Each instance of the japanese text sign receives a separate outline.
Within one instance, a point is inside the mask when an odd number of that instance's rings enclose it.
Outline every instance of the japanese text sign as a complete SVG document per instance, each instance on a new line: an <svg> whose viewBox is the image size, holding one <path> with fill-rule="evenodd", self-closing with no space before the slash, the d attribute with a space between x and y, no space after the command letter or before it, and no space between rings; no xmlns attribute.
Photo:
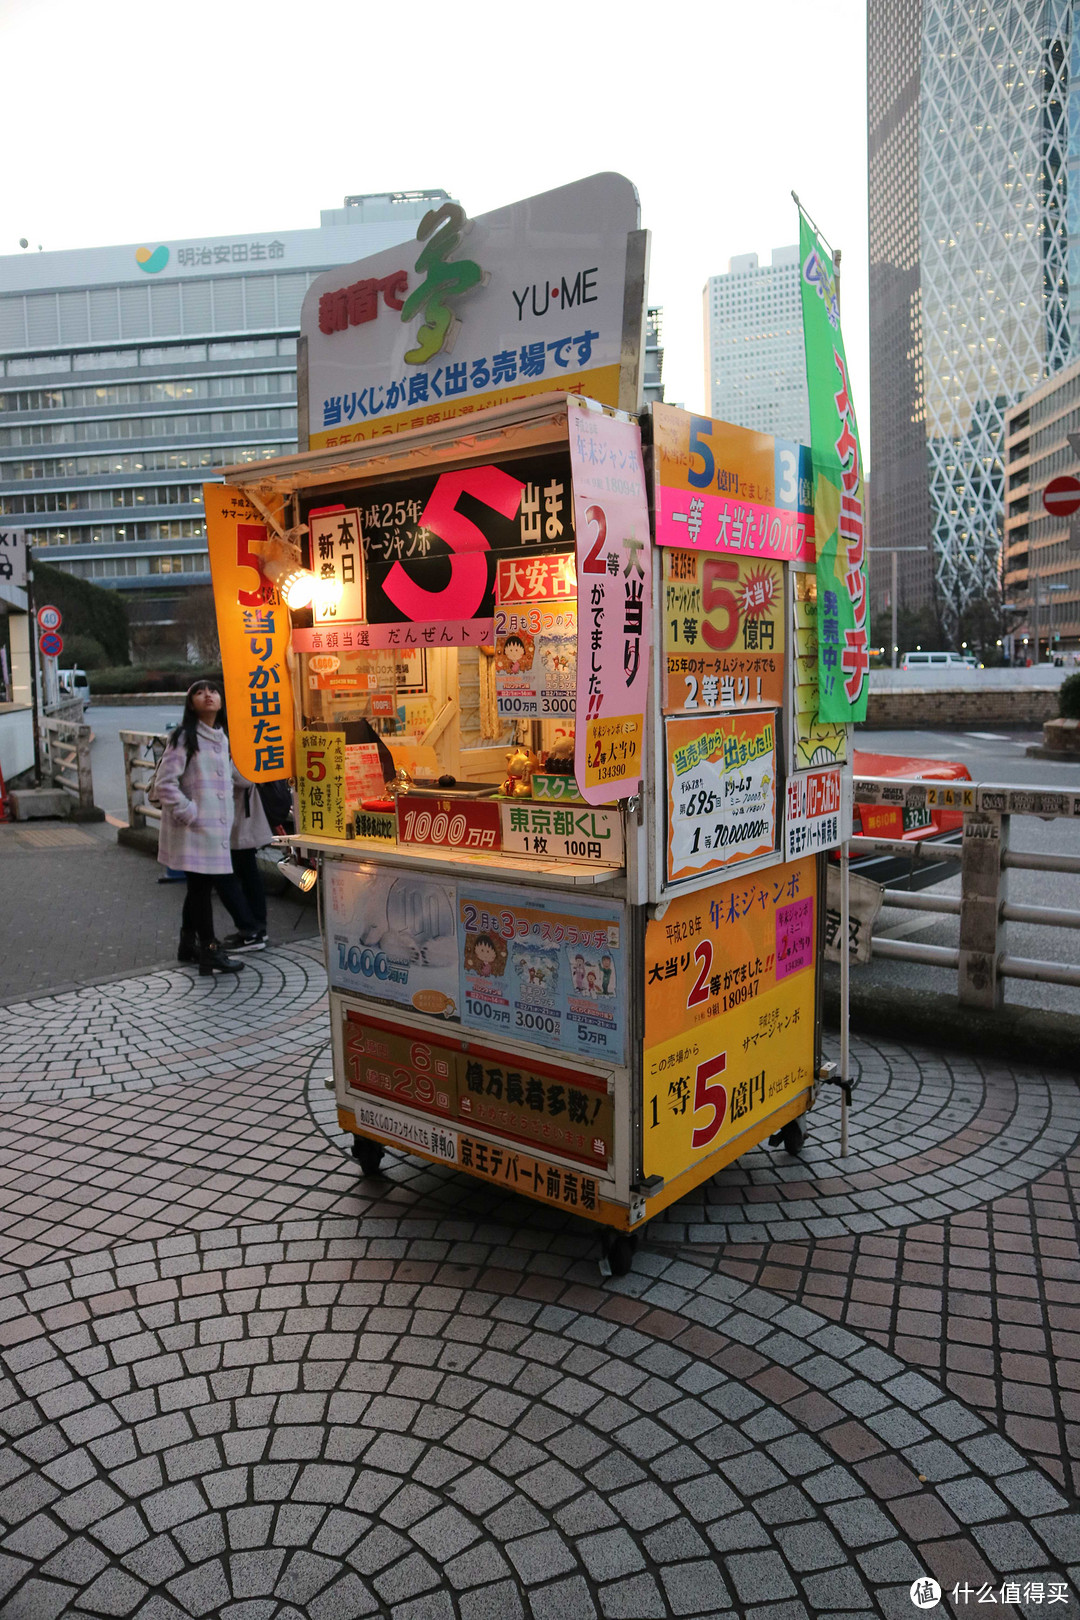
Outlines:
<svg viewBox="0 0 1080 1620"><path fill-rule="evenodd" d="M582 902L530 897L522 904L511 890L461 886L459 898L463 1025L495 1036L500 1031L530 1043L621 1061L626 1037L627 993L624 976L622 912L619 906L587 906Z"/></svg>
<svg viewBox="0 0 1080 1620"><path fill-rule="evenodd" d="M776 840L776 713L770 712L665 719L668 836L667 851L667 881L672 883L773 852Z"/></svg>
<svg viewBox="0 0 1080 1620"><path fill-rule="evenodd" d="M816 862L809 858L672 900L661 919L648 922L645 940L645 990L643 1167L646 1174L674 1178L764 1120L813 1083L816 910Z"/></svg>
<svg viewBox="0 0 1080 1620"><path fill-rule="evenodd" d="M266 522L239 489L221 484L204 485L206 525L232 755L239 772L253 782L281 780L292 777L294 720L291 682L286 658L289 639L289 614L276 588L265 579L251 546L268 538Z"/></svg>
<svg viewBox="0 0 1080 1620"><path fill-rule="evenodd" d="M808 452L799 445L666 405L653 407L656 523L657 544L684 549L725 552L789 561L813 556L813 522L810 512L810 474Z"/></svg>
<svg viewBox="0 0 1080 1620"><path fill-rule="evenodd" d="M621 867L624 853L621 811L581 805L561 805L521 800L500 805L503 825L502 847L505 852L527 854L560 860L598 862ZM568 778L550 780L568 782Z"/></svg>
<svg viewBox="0 0 1080 1620"><path fill-rule="evenodd" d="M318 625L365 620L363 551L359 509L335 508L311 511L308 517L311 566L318 582L313 601L313 623Z"/></svg>
<svg viewBox="0 0 1080 1620"><path fill-rule="evenodd" d="M643 764L644 719L651 640L651 553L649 520L639 427L586 408L574 407L568 412L577 552L579 647L576 700L575 774L582 796L591 804L634 793L640 783Z"/></svg>
<svg viewBox="0 0 1080 1620"><path fill-rule="evenodd" d="M353 1009L346 1009L342 1031L345 1078L350 1089L371 1093L397 1105L547 1148L605 1171L612 1151L613 1125L611 1100L605 1083L596 1077L526 1060L476 1044L414 1036Z"/></svg>
<svg viewBox="0 0 1080 1620"><path fill-rule="evenodd" d="M814 473L814 506L817 543L819 663L820 669L819 718L825 722L865 721L869 686L868 616L864 558L864 492L862 457L842 334L834 263L814 230L800 212L800 278Z"/></svg>
<svg viewBox="0 0 1080 1620"><path fill-rule="evenodd" d="M664 711L745 707L782 706L784 695L785 618L782 565L776 562L665 549L663 553L663 639L665 664Z"/></svg>
<svg viewBox="0 0 1080 1620"><path fill-rule="evenodd" d="M308 353L309 448L344 444L429 425L538 393L580 392L614 406L631 402L620 400L628 234L638 230L638 200L632 184L620 175L601 173L468 221L459 203L437 203L420 222L416 239L315 278L304 300L300 322Z"/></svg>
<svg viewBox="0 0 1080 1620"><path fill-rule="evenodd" d="M337 731L300 731L297 742L297 779L300 834L341 840L346 838L346 791L345 772L346 752L345 733Z"/></svg>
<svg viewBox="0 0 1080 1620"><path fill-rule="evenodd" d="M497 572L501 562L525 568L542 547L573 542L569 458L562 449L508 463L507 467L484 463L382 484L365 484L342 494L343 509L329 512L314 496L301 503L303 521L310 525L311 567L321 567L319 546L334 541L333 566L342 567L339 527L345 518L362 531L364 586L360 597L367 626L346 622L345 602L335 615L342 648L347 633L355 647L411 647L485 644L491 641ZM327 649L326 624L317 624L304 640L303 650L313 650L316 634Z"/></svg>
<svg viewBox="0 0 1080 1620"><path fill-rule="evenodd" d="M851 836L851 812L850 793L844 794L842 770L838 767L793 774L787 780L783 843L785 860L838 847Z"/></svg>

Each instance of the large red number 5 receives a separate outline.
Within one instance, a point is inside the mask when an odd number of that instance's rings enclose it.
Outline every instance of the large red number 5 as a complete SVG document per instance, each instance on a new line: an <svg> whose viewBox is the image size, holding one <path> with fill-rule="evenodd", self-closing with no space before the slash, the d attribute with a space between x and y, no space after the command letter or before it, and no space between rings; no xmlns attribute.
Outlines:
<svg viewBox="0 0 1080 1620"><path fill-rule="evenodd" d="M738 578L738 564L735 559L709 556L703 559L703 580L702 603L704 614L709 615L715 610L723 611L728 617L724 629L718 629L704 617L701 626L701 635L712 650L723 651L731 647L737 635L739 620L738 602L734 593L719 584L720 580L734 580Z"/></svg>
<svg viewBox="0 0 1080 1620"><path fill-rule="evenodd" d="M726 1052L699 1065L696 1074L694 1100L694 1112L708 1106L714 1110L713 1119L707 1126L693 1129L691 1144L694 1149L708 1146L719 1132L726 1116L727 1092L725 1086L708 1084L714 1076L724 1072L726 1068Z"/></svg>
<svg viewBox="0 0 1080 1620"><path fill-rule="evenodd" d="M261 587L263 582L259 559L249 550L249 543L253 541L264 542L267 538L265 525L238 523L236 531L236 560L238 566L253 569ZM258 606L264 603L264 593L261 588L254 591L238 590L237 597L240 604L246 606Z"/></svg>
<svg viewBox="0 0 1080 1620"><path fill-rule="evenodd" d="M418 526L432 530L451 550L450 582L442 591L429 591L416 584L399 561L392 566L383 584L384 593L409 621L468 619L474 616L487 591L489 542L477 526L456 509L461 494L467 493L507 518L513 517L519 508L525 484L494 466L473 467L441 475L421 515Z"/></svg>

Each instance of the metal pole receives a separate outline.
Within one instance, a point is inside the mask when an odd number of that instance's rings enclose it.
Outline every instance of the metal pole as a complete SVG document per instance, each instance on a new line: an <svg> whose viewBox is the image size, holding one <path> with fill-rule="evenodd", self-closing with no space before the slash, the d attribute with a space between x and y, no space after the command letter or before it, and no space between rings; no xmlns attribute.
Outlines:
<svg viewBox="0 0 1080 1620"><path fill-rule="evenodd" d="M850 1084L849 1071L849 1009L850 985L850 844L845 840L840 849L841 907L840 996L840 1031L841 1139L840 1154L845 1158L848 1150L848 1101Z"/></svg>
<svg viewBox="0 0 1080 1620"><path fill-rule="evenodd" d="M1038 668L1040 661L1039 647L1041 629L1040 594L1040 582L1038 573L1036 572L1033 579L1034 607L1034 666Z"/></svg>
<svg viewBox="0 0 1080 1620"><path fill-rule="evenodd" d="M894 548L891 555L891 631L892 643L891 666L895 671L898 663L897 638L898 634L897 611L897 581L898 575L897 552Z"/></svg>

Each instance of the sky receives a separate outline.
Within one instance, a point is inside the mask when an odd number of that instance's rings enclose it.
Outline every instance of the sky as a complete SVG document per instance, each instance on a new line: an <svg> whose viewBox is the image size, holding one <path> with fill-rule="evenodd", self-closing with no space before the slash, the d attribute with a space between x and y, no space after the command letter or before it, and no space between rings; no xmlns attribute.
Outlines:
<svg viewBox="0 0 1080 1620"><path fill-rule="evenodd" d="M349 194L443 186L474 215L601 170L617 170L635 182L652 239L649 301L663 305L667 398L704 409L702 290L708 276L726 271L731 256L754 251L767 264L772 248L798 240L793 188L842 259L843 328L866 455L869 439L865 63L865 0L771 0L764 6L737 0L673 0L647 7L636 0L595 0L576 6L418 0L409 5L333 0L218 0L149 5L141 0L0 0L8 153L0 183L0 252L85 247L307 228Z"/></svg>

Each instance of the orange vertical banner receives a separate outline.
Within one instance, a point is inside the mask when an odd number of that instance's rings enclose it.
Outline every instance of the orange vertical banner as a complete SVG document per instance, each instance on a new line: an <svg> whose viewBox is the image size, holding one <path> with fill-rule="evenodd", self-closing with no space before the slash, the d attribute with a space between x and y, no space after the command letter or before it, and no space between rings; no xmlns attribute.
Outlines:
<svg viewBox="0 0 1080 1620"><path fill-rule="evenodd" d="M226 485L203 485L208 542L232 755L239 772L254 783L292 778L294 768L294 715L287 655L290 631L289 615L277 589L263 575L250 545L268 540L267 523L240 489Z"/></svg>

